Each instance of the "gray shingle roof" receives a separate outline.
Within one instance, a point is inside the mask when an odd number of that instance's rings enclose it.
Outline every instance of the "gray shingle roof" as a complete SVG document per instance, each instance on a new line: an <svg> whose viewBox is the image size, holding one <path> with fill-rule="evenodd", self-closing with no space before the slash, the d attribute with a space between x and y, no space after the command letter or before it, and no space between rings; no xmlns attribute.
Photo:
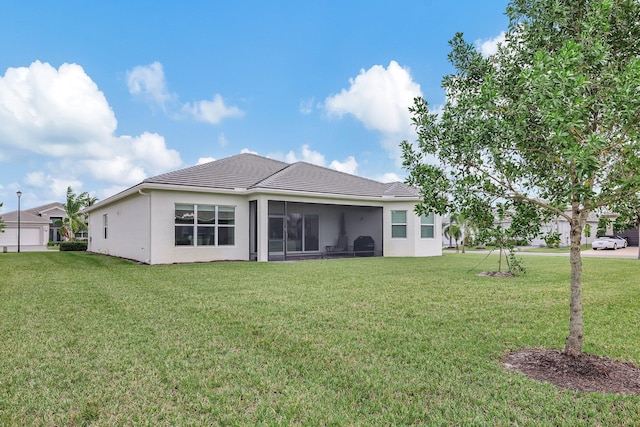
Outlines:
<svg viewBox="0 0 640 427"><path fill-rule="evenodd" d="M414 196L418 194L408 194L411 189L400 182L393 186L357 176L303 162L297 162L256 184L256 188L272 189L352 196L379 197L384 196ZM402 191L397 191L402 187Z"/></svg>
<svg viewBox="0 0 640 427"><path fill-rule="evenodd" d="M49 223L48 215L44 217L39 214L55 208L59 208L64 210L63 204L59 202L54 202L42 206L21 210L20 217L21 222L40 223ZM18 213L17 210L4 213L1 216L5 222L17 222L18 218Z"/></svg>
<svg viewBox="0 0 640 427"><path fill-rule="evenodd" d="M374 197L392 196L399 197L415 197L419 195L416 189L399 182L387 184L303 162L290 164L247 153L238 155L160 175L146 179L143 183L149 183L224 189L244 188L249 189L281 190L312 193L331 194L347 196Z"/></svg>
<svg viewBox="0 0 640 427"><path fill-rule="evenodd" d="M145 179L143 183L153 183L179 185L225 189L248 188L289 165L286 163L247 153L218 160Z"/></svg>

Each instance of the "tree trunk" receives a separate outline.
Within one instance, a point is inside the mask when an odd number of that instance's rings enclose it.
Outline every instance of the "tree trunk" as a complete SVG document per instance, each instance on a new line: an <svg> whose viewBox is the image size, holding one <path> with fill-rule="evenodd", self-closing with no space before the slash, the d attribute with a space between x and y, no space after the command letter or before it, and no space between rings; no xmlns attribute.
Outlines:
<svg viewBox="0 0 640 427"><path fill-rule="evenodd" d="M576 356L582 354L583 336L583 321L582 298L582 263L580 249L580 243L584 219L586 219L586 211L580 212L578 204L574 202L572 208L572 218L570 224L570 237L571 247L570 251L571 281L570 316L569 329L569 335L567 338L564 353L570 356Z"/></svg>

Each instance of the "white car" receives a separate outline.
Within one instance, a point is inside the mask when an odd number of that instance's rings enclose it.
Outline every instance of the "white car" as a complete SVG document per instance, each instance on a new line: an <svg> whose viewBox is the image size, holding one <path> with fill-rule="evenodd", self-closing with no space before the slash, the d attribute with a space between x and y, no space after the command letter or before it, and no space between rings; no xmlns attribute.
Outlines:
<svg viewBox="0 0 640 427"><path fill-rule="evenodd" d="M622 237L618 236L601 236L592 242L592 250L603 249L613 249L615 250L619 248L623 248L627 247L627 240Z"/></svg>

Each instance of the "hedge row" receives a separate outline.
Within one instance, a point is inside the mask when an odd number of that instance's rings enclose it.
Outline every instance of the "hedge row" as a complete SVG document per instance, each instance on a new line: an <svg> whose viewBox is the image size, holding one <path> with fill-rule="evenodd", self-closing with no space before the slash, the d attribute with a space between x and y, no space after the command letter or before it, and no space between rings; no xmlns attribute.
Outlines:
<svg viewBox="0 0 640 427"><path fill-rule="evenodd" d="M88 246L87 242L83 241L70 241L66 242L60 242L59 250L62 251L86 251Z"/></svg>

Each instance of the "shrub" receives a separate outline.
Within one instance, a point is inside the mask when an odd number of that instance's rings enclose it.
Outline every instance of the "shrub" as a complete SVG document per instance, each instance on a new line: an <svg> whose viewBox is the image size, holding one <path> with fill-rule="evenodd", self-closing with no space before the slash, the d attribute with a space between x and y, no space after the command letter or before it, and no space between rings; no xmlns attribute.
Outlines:
<svg viewBox="0 0 640 427"><path fill-rule="evenodd" d="M60 251L86 251L88 246L86 241L69 241L67 242L61 242L60 245Z"/></svg>
<svg viewBox="0 0 640 427"><path fill-rule="evenodd" d="M558 232L549 232L548 234L543 237L543 239L548 247L553 248L557 248L560 246L561 240L561 234Z"/></svg>

